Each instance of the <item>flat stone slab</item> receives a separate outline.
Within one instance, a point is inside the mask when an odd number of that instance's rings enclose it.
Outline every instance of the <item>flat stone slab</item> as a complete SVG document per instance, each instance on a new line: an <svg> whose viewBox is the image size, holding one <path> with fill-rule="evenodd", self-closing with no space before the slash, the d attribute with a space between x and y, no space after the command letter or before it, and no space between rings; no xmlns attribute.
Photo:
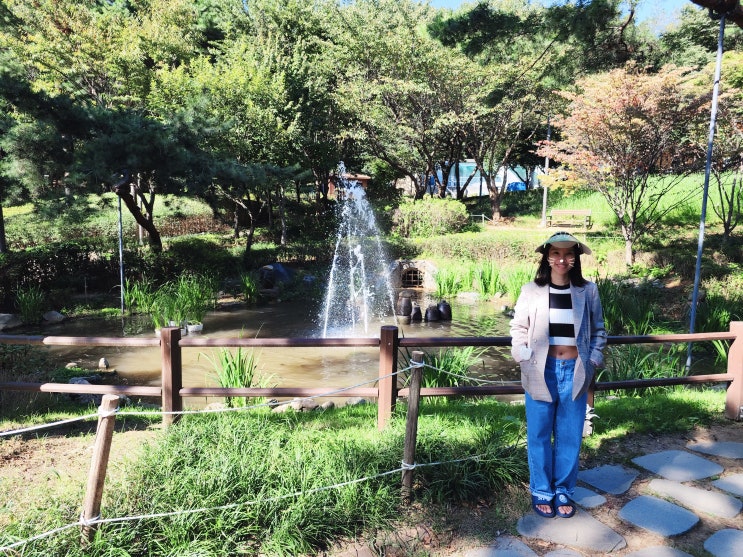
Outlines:
<svg viewBox="0 0 743 557"><path fill-rule="evenodd" d="M633 481L638 475L637 471L628 469L618 465L605 465L591 469L579 471L578 478L579 480L607 493L618 495L625 493L631 486Z"/></svg>
<svg viewBox="0 0 743 557"><path fill-rule="evenodd" d="M621 535L597 520L585 511L578 509L575 515L570 519L541 517L534 513L530 513L521 518L517 524L517 531L523 536L542 540L592 552L602 554L620 550L626 547L626 541Z"/></svg>
<svg viewBox="0 0 743 557"><path fill-rule="evenodd" d="M737 459L743 459L743 443L739 442L700 442L696 443L688 443L686 446L688 449L707 454L726 458Z"/></svg>
<svg viewBox="0 0 743 557"><path fill-rule="evenodd" d="M743 544L743 531L732 529L723 529L710 536L704 543L704 549L716 557L730 557L740 555Z"/></svg>
<svg viewBox="0 0 743 557"><path fill-rule="evenodd" d="M633 552L627 554L626 557L694 557L691 555L678 549L662 546L656 546L643 549Z"/></svg>
<svg viewBox="0 0 743 557"><path fill-rule="evenodd" d="M685 451L677 450L669 450L633 458L632 462L669 480L682 481L691 481L721 474L724 469L715 463L699 456Z"/></svg>
<svg viewBox="0 0 743 557"><path fill-rule="evenodd" d="M544 554L544 557L583 557L583 554L569 549L558 549Z"/></svg>
<svg viewBox="0 0 743 557"><path fill-rule="evenodd" d="M669 502L650 496L643 495L632 500L621 509L618 515L621 519L639 527L667 537L683 534L699 523L699 518L691 512Z"/></svg>
<svg viewBox="0 0 743 557"><path fill-rule="evenodd" d="M588 508L589 509L598 507L606 503L607 499L603 496L591 490L579 486L574 489L573 500L579 505L584 508Z"/></svg>
<svg viewBox="0 0 743 557"><path fill-rule="evenodd" d="M713 485L719 489L723 490L738 496L743 496L743 474L735 474L733 475L727 476L712 482Z"/></svg>
<svg viewBox="0 0 743 557"><path fill-rule="evenodd" d="M464 553L458 554L462 557L538 557L538 554L521 541L512 536L503 536L497 538L495 542L491 545L486 547L473 548L466 550Z"/></svg>
<svg viewBox="0 0 743 557"><path fill-rule="evenodd" d="M686 485L669 480L655 479L649 483L648 488L659 495L671 497L689 509L721 517L730 518L737 516L743 506L743 502L734 497L720 493Z"/></svg>

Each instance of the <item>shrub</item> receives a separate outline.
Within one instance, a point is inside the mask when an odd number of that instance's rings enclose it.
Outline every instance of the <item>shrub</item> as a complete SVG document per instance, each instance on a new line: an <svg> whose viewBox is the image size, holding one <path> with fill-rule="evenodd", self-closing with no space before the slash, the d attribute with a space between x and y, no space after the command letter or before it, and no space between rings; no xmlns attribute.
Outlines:
<svg viewBox="0 0 743 557"><path fill-rule="evenodd" d="M393 216L393 232L404 237L429 237L461 232L472 226L465 205L458 201L448 198L436 198L428 197L417 201L406 201L400 205Z"/></svg>

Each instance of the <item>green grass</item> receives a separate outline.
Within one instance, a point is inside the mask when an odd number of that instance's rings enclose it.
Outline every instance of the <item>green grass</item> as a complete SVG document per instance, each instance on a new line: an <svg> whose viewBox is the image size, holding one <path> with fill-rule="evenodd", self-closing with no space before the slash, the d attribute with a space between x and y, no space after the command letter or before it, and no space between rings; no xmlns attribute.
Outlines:
<svg viewBox="0 0 743 557"><path fill-rule="evenodd" d="M287 555L314 554L337 539L383 530L412 511L400 503L400 462L405 432L405 404L399 404L391 424L381 432L377 430L375 405L350 406L324 412L275 414L259 408L249 411L185 416L150 442L138 458L107 480L101 517L107 519L165 513L161 516L101 524L90 548L80 549L78 527L25 545L23 555L109 556L114 555ZM457 502L481 500L485 493L505 508L517 504L507 498L525 499L527 490L523 407L487 399L452 400L448 405L421 403L416 456L417 464L438 463L415 469L414 498L432 514L441 513ZM682 389L671 392L596 401L595 434L584 441L584 456L599 456L634 433L679 433L720 420L725 395L722 391ZM2 545L78 521L81 494L71 489L51 501L44 486L28 487L39 492L35 504L45 512L17 508L0 536ZM37 420L68 415L57 413Z"/></svg>

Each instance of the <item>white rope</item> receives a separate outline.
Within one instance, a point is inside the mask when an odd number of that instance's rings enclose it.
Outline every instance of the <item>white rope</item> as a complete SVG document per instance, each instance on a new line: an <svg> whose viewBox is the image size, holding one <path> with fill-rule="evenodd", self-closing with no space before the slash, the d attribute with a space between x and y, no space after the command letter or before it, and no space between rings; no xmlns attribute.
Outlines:
<svg viewBox="0 0 743 557"><path fill-rule="evenodd" d="M422 363L419 365L410 367L426 367L444 374L458 378L481 384L494 384L498 385L515 384L520 384L520 380L507 381L503 380L488 380L466 375L458 374L432 365L427 363Z"/></svg>
<svg viewBox="0 0 743 557"><path fill-rule="evenodd" d="M32 426L25 428L0 432L0 437L3 437L17 435L33 431L44 429L75 422L82 421L99 416L99 413L77 417L44 424L40 424L36 426Z"/></svg>
<svg viewBox="0 0 743 557"><path fill-rule="evenodd" d="M214 413L237 412L263 407L273 407L277 404L267 402L250 406L229 408L217 408L194 410L168 411L159 410L147 411L121 410L120 408L107 412L99 408L97 413L39 425L21 429L0 432L0 437L12 436L34 431L51 428L61 425L85 420L96 417L108 417L114 414L125 416L148 416L171 415L181 415ZM381 379L395 376L409 368L381 376L349 386L302 398L304 400L323 398L344 392L367 384L374 383ZM279 404L290 404L290 400Z"/></svg>
<svg viewBox="0 0 743 557"><path fill-rule="evenodd" d="M482 455L476 455L467 458L411 465L403 462L401 467L374 475L304 491L297 491L292 493L260 500L253 500L240 503L235 503L212 507L205 507L139 515L104 519L99 516L94 518L85 520L81 515L78 521L12 544L0 547L0 551L7 551L70 529L75 527L128 522L147 519L162 518L200 513L204 512L228 510L264 502L272 502L295 497L317 493L369 481L416 468L463 462L471 460L479 460Z"/></svg>

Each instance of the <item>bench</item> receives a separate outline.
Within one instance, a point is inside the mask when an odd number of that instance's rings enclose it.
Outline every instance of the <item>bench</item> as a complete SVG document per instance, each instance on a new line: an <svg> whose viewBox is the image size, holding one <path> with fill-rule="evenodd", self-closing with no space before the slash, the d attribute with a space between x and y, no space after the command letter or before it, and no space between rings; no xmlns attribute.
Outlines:
<svg viewBox="0 0 743 557"><path fill-rule="evenodd" d="M592 226L591 209L567 209L565 210L552 210L547 219L547 226L550 227L554 225L578 225L582 222L584 227L589 230Z"/></svg>

